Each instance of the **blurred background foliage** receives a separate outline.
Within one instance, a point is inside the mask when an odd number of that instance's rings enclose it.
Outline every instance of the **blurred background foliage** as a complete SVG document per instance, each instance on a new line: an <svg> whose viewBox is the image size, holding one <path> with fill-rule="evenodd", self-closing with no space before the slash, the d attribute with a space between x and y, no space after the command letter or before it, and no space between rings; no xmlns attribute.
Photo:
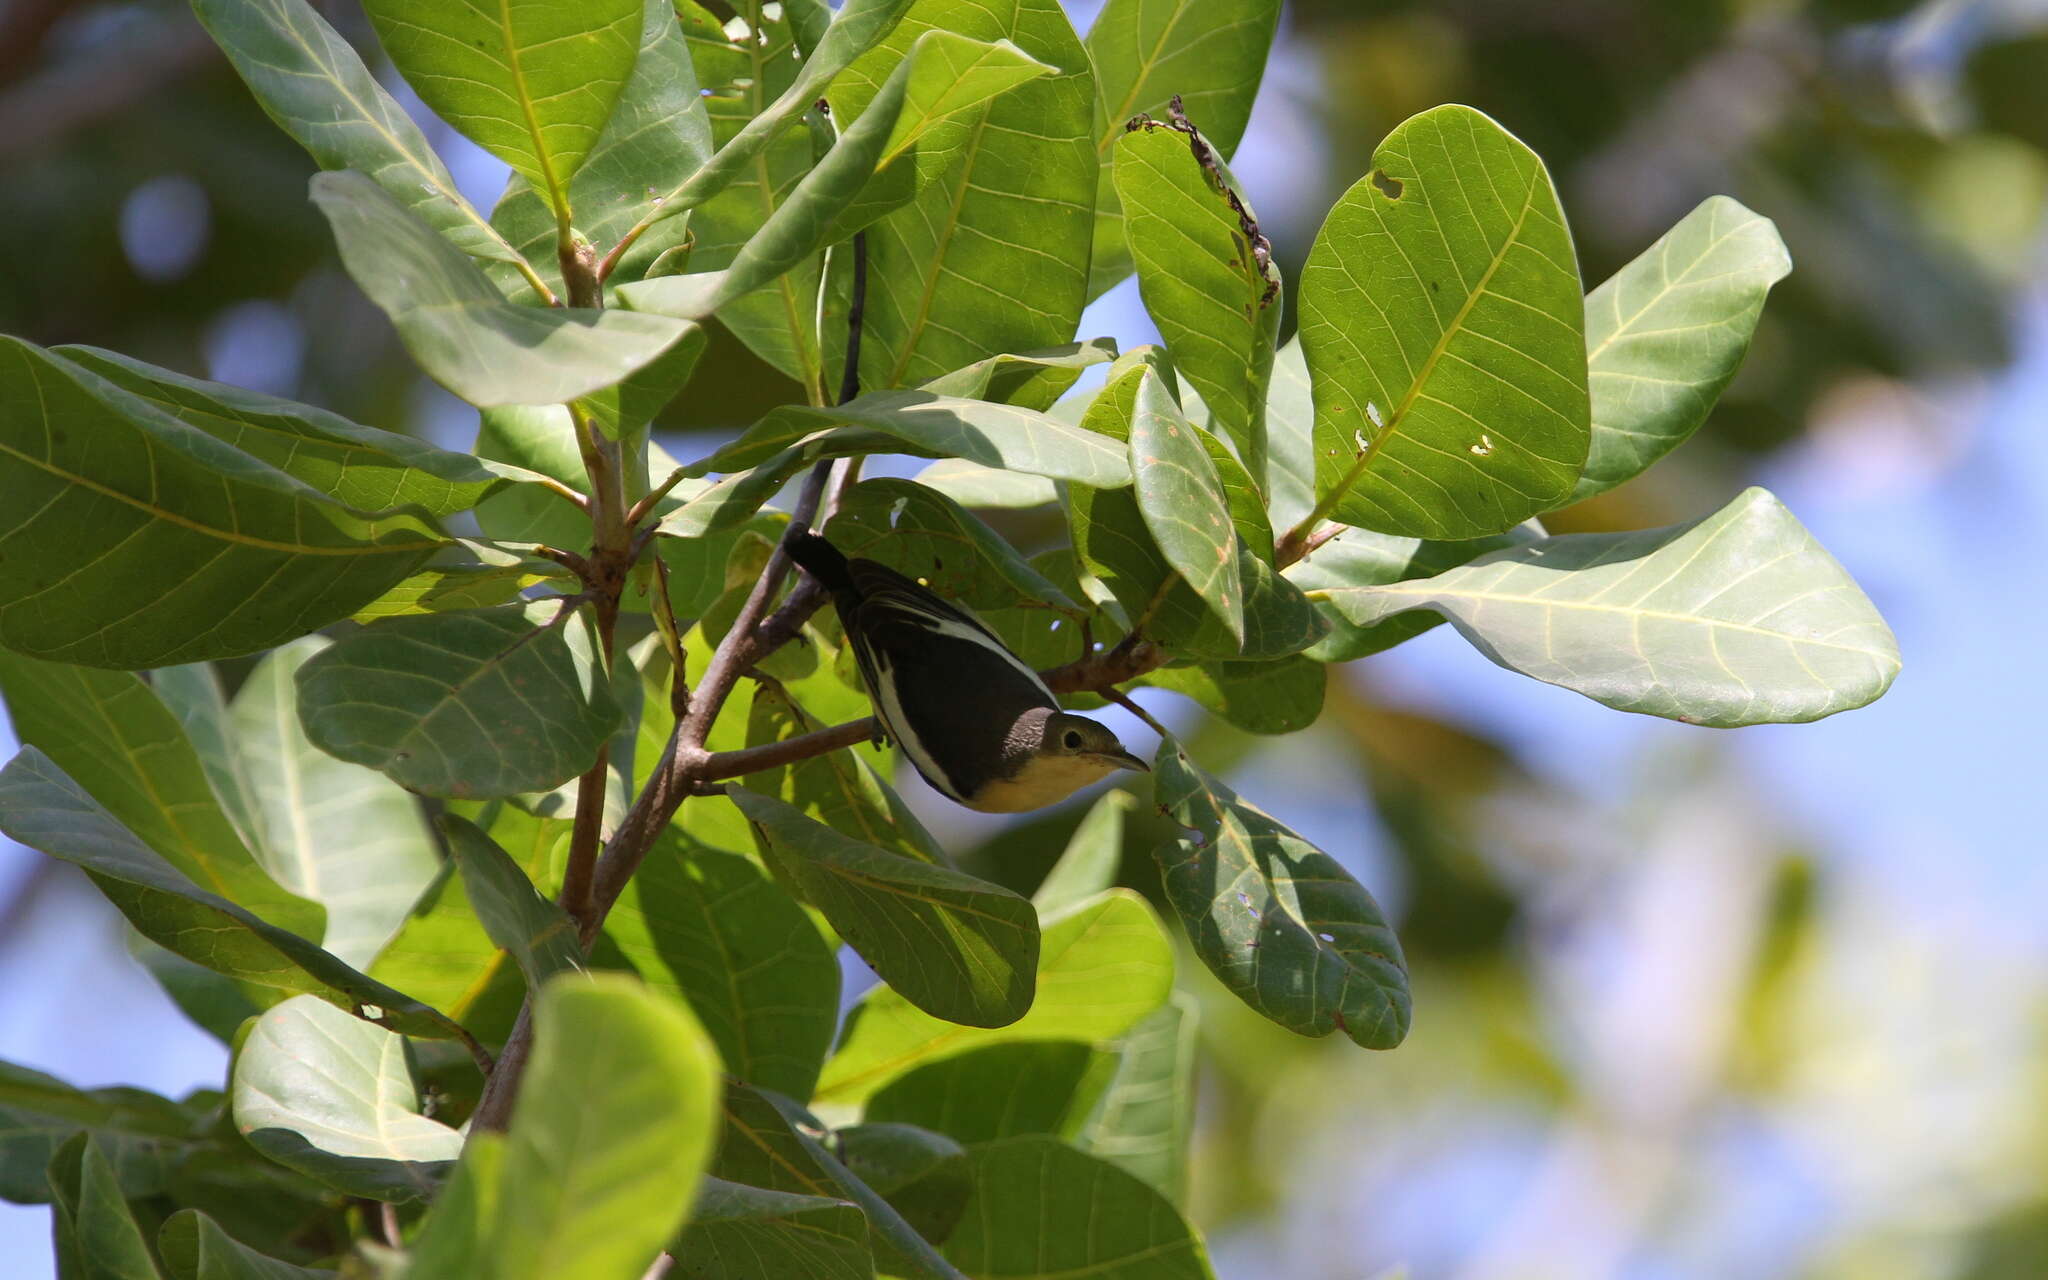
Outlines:
<svg viewBox="0 0 2048 1280"><path fill-rule="evenodd" d="M2048 707L2031 670L2043 627L2040 519L2048 507L2041 218L2048 191L2048 4L2035 0L1293 0L1236 168L1292 281L1324 212L1400 119L1447 100L1486 110L1546 158L1564 198L1590 287L1709 194L1728 193L1777 222L1796 266L1769 301L1746 365L1699 436L1648 475L1551 522L1569 530L1665 525L1712 510L1752 477L1772 485L1861 580L1900 633L1907 674L1877 707L1820 725L1717 733L1621 716L1496 670L1439 632L1335 673L1323 722L1302 736L1257 740L1148 693L1236 784L1349 864L1394 913L1415 974L1416 1029L1392 1054L1289 1037L1222 994L1198 963L1182 971L1204 1008L1194 1208L1228 1280L1357 1280L1404 1266L1411 1277L2036 1277L2048 1273L2048 985L2038 731ZM304 198L309 160L262 116L181 4L0 0L0 329L45 344L82 341L468 448L475 415L424 380L338 266L327 231ZM219 1078L219 1046L186 1029L123 953L112 916L58 864L9 849L0 880L0 1055L89 1086L126 1081L174 1091ZM721 334L699 382L661 422L679 457L798 391ZM969 870L1027 890L1050 863L1078 809L1009 824L975 819L914 793ZM1153 338L1128 283L1095 306L1082 330L1132 344ZM504 170L429 122L471 200L489 207ZM42 1211L5 1208L0 1258L46 1258ZM1164 827L1132 822L1124 878L1156 895L1150 851ZM1033 551L1058 525L1012 517L1003 528ZM370 50L360 11L336 0L327 17Z"/></svg>

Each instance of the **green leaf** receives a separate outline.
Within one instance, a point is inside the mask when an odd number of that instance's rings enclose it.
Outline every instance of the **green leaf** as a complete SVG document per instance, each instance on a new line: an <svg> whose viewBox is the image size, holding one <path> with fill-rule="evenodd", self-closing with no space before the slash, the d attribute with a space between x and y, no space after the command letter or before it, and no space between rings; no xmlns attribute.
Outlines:
<svg viewBox="0 0 2048 1280"><path fill-rule="evenodd" d="M1114 339L1097 338L1034 351L990 356L925 382L919 389L940 395L1010 404L1040 411L1049 410L1089 367L1114 361L1118 356Z"/></svg>
<svg viewBox="0 0 2048 1280"><path fill-rule="evenodd" d="M576 1275L638 1277L682 1227L717 1138L720 1062L709 1038L685 1006L622 976L597 974L559 977L542 990L535 1011L536 1047L508 1129L490 1257L500 1280Z"/></svg>
<svg viewBox="0 0 2048 1280"><path fill-rule="evenodd" d="M408 789L432 795L483 798L547 790L587 770L619 721L619 713L585 618L578 617L559 627L542 627L532 614L546 618L549 605L529 611L518 608L385 619L348 636L304 664L298 675L301 720L310 741L338 758L379 769Z"/></svg>
<svg viewBox="0 0 2048 1280"><path fill-rule="evenodd" d="M11 499L0 521L0 644L35 657L131 670L257 652L348 615L409 574L446 540L412 512L365 515L176 419L70 362L25 342L0 336L0 487Z"/></svg>
<svg viewBox="0 0 2048 1280"><path fill-rule="evenodd" d="M498 1219L506 1141L503 1134L476 1130L469 1137L445 1185L424 1216L412 1241L411 1276L489 1276L491 1242Z"/></svg>
<svg viewBox="0 0 2048 1280"><path fill-rule="evenodd" d="M1031 900L1043 916L1057 915L1113 887L1121 865L1125 817L1138 803L1129 792L1114 789L1103 794L1078 824L1056 863L1043 879Z"/></svg>
<svg viewBox="0 0 2048 1280"><path fill-rule="evenodd" d="M235 1054L231 1083L234 1123L250 1144L272 1160L347 1193L394 1203L430 1198L463 1147L460 1133L423 1115L403 1037L356 1018L310 996L298 996L264 1013L245 1034Z"/></svg>
<svg viewBox="0 0 2048 1280"><path fill-rule="evenodd" d="M810 1280L873 1280L875 1269L868 1243L868 1224L860 1208L847 1200L770 1190L708 1177L702 1181L690 1224L671 1252L687 1261L691 1280L778 1280L800 1276Z"/></svg>
<svg viewBox="0 0 2048 1280"><path fill-rule="evenodd" d="M1119 1043L1114 1076L1075 1140L1076 1147L1113 1163L1150 1184L1177 1205L1186 1205L1189 1151L1194 1118L1198 1007L1189 996L1177 992L1169 1002L1135 1026Z"/></svg>
<svg viewBox="0 0 2048 1280"><path fill-rule="evenodd" d="M1430 541L1349 528L1285 571L1287 577L1315 603L1331 626L1331 633L1307 655L1319 662L1347 661L1381 652L1443 622L1440 616L1423 609L1394 615L1365 627L1353 624L1344 603L1356 590L1434 576L1492 551L1538 541L1545 536L1538 524L1528 522L1497 536L1457 541Z"/></svg>
<svg viewBox="0 0 2048 1280"><path fill-rule="evenodd" d="M1280 0L1109 0L1089 30L1085 46L1097 80L1093 133L1100 164L1095 211L1089 297L1092 301L1129 274L1133 262L1113 175L1113 149L1127 122L1141 113L1162 115L1175 94L1209 143L1225 158L1233 153L1245 129L1263 75L1281 7Z"/></svg>
<svg viewBox="0 0 2048 1280"><path fill-rule="evenodd" d="M1163 1195L1124 1170L1046 1136L1023 1136L975 1147L969 1152L976 1186L960 1227L944 1248L947 1257L978 1280L1046 1280L1077 1275L1128 1276L1135 1280L1213 1280L1202 1241Z"/></svg>
<svg viewBox="0 0 2048 1280"><path fill-rule="evenodd" d="M1152 910L1135 893L1115 889L1046 922L1038 959L1037 996L1023 1017L989 1030L948 1021L916 1007L895 987L873 989L850 1014L835 1054L827 1063L815 1095L819 1101L854 1104L919 1063L994 1043L1017 1040L1108 1040L1120 1035L1166 1000L1173 978L1173 950Z"/></svg>
<svg viewBox="0 0 2048 1280"><path fill-rule="evenodd" d="M366 0L365 9L393 63L434 113L525 177L568 220L568 185L602 132L638 54L642 0L580 0L574 5L487 3L483 0Z"/></svg>
<svg viewBox="0 0 2048 1280"><path fill-rule="evenodd" d="M211 664L201 663L160 668L149 675L149 688L179 723L223 812L243 843L253 854L259 847L264 828L242 752L235 746L235 731L219 678ZM0 654L0 694L5 694L7 658ZM79 761L81 773L90 768Z"/></svg>
<svg viewBox="0 0 2048 1280"><path fill-rule="evenodd" d="M405 435L362 426L319 408L222 384L195 379L114 353L84 346L56 347L55 352L173 417L361 511L378 511L410 505L440 517L472 507L502 478L472 456L447 452Z"/></svg>
<svg viewBox="0 0 2048 1280"><path fill-rule="evenodd" d="M1405 961L1392 931L1371 896L1335 860L1192 764L1177 740L1164 737L1154 762L1155 798L1187 832L1156 849L1168 901L1185 926L1194 949L1225 986L1256 1011L1299 1035L1321 1036L1339 1029L1364 1048L1392 1048L1405 1036L1411 1016Z"/></svg>
<svg viewBox="0 0 2048 1280"><path fill-rule="evenodd" d="M1041 477L1005 471L958 459L941 459L930 464L916 475L915 482L938 493L967 508L996 509L1025 509L1049 505L1057 500L1057 490L1053 482Z"/></svg>
<svg viewBox="0 0 2048 1280"><path fill-rule="evenodd" d="M1241 647L1246 628L1243 578L1240 572L1236 535L1215 468L1195 428L1181 414L1165 384L1148 369L1140 371L1128 420L1128 439L1138 510L1162 557L1187 586L1220 619Z"/></svg>
<svg viewBox="0 0 2048 1280"><path fill-rule="evenodd" d="M849 555L873 559L920 580L937 593L976 610L1022 606L1053 609L1078 618L1080 608L986 524L939 493L916 482L892 478L878 478L860 482L846 492L831 525L834 541Z"/></svg>
<svg viewBox="0 0 2048 1280"><path fill-rule="evenodd" d="M774 870L823 913L834 928L906 1002L952 1022L997 1027L1016 1021L1032 1005L1033 971L1039 958L1039 926L1029 904L1007 890L947 868L907 858L850 838L809 819L783 801L735 787L727 794L753 827Z"/></svg>
<svg viewBox="0 0 2048 1280"><path fill-rule="evenodd" d="M1212 416L1212 428L1236 443L1238 455L1263 489L1267 463L1265 403L1281 309L1278 269L1259 261L1245 229L1251 216L1232 206L1233 193L1223 172L1211 172L1192 154L1188 135L1160 126L1129 131L1116 144L1112 171L1145 306L1170 350L1177 372L1201 395Z"/></svg>
<svg viewBox="0 0 2048 1280"><path fill-rule="evenodd" d="M287 890L264 869L216 800L204 765L177 720L142 680L131 674L41 662L0 650L0 683L19 742L36 748L86 790L108 815L182 876L278 927L317 940L328 922L322 906Z"/></svg>
<svg viewBox="0 0 2048 1280"><path fill-rule="evenodd" d="M949 1135L963 1143L982 1143L1033 1132L1071 1138L1079 1133L1118 1068L1118 1059L1086 1043L1069 1040L1003 1042L970 1049L913 1067L869 1096L861 1114L868 1121L909 1123Z"/></svg>
<svg viewBox="0 0 2048 1280"><path fill-rule="evenodd" d="M437 819L473 908L493 943L513 955L530 989L536 990L557 973L583 969L586 962L574 926L560 906L541 895L518 863L477 826L451 813Z"/></svg>
<svg viewBox="0 0 2048 1280"><path fill-rule="evenodd" d="M82 1091L49 1075L0 1061L0 1199L19 1204L47 1203L52 1191L45 1172L57 1149L79 1133L89 1134L106 1159L124 1196L137 1197L161 1194L207 1118L192 1107L137 1089L118 1087Z"/></svg>
<svg viewBox="0 0 2048 1280"><path fill-rule="evenodd" d="M674 828L665 832L606 920L606 933L650 987L682 997L702 1021L731 1077L796 1097L809 1097L837 1024L840 976L835 956L805 912L757 864L740 855L694 843Z"/></svg>
<svg viewBox="0 0 2048 1280"><path fill-rule="evenodd" d="M1314 439L1315 416L1310 376L1298 333L1277 351L1267 388L1266 411L1268 462L1266 478L1272 526L1283 529L1292 528L1310 513L1315 503L1316 465Z"/></svg>
<svg viewBox="0 0 2048 1280"><path fill-rule="evenodd" d="M259 855L277 881L323 904L328 914L323 947L351 966L367 967L401 924L441 866L413 797L374 771L340 761L313 746L300 726L296 675L306 663L329 645L322 637L307 637L269 653L250 673L232 703L236 747L260 816Z"/></svg>
<svg viewBox="0 0 2048 1280"><path fill-rule="evenodd" d="M159 1280L160 1274L107 1158L91 1135L82 1133L68 1140L51 1159L49 1172L60 1274L67 1280Z"/></svg>
<svg viewBox="0 0 2048 1280"><path fill-rule="evenodd" d="M166 1220L158 1236L158 1249L173 1280L321 1280L337 1275L333 1270L306 1268L265 1255L231 1238L213 1219L195 1209L182 1209Z"/></svg>
<svg viewBox="0 0 2048 1280"><path fill-rule="evenodd" d="M881 391L827 409L791 404L770 412L729 445L686 469L686 474L733 473L766 461L778 451L814 438L831 428L849 425L887 434L907 452L964 458L990 466L1111 489L1131 483L1130 467L1120 448L1092 433L1023 408L936 395L923 391Z"/></svg>
<svg viewBox="0 0 2048 1280"><path fill-rule="evenodd" d="M1679 526L1626 533L1562 535L1495 552L1431 578L1329 594L1332 602L1359 625L1371 625L1404 609L1426 607L1444 615L1489 658L1502 666L1573 690L1615 708L1717 727L1808 721L1865 705L1883 694L1900 668L1896 642L1878 612L1848 574L1774 496L1752 487L1716 514Z"/></svg>
<svg viewBox="0 0 2048 1280"><path fill-rule="evenodd" d="M1571 500L1584 499L1632 478L1691 436L1703 422L1740 365L1769 289L1792 270L1791 259L1773 223L1725 196L1705 200L1647 250L1587 295L1585 306L1592 421L1591 449Z"/></svg>
<svg viewBox="0 0 2048 1280"><path fill-rule="evenodd" d="M829 150L759 225L727 266L714 271L667 277L621 288L618 295L626 306L692 320L704 318L731 302L768 284L828 245L853 234L911 194L906 186L900 200L856 205L879 169L917 145L918 139L951 117L984 109L991 97L1052 70L1005 41L990 44L943 31L928 31L919 37L874 98L839 136Z"/></svg>
<svg viewBox="0 0 2048 1280"><path fill-rule="evenodd" d="M1182 694L1236 727L1255 733L1274 735L1292 733L1311 727L1321 715L1327 679L1322 660L1310 656L1296 655L1276 660L1256 662L1206 662L1196 666L1163 668L1146 675L1143 683Z"/></svg>
<svg viewBox="0 0 2048 1280"><path fill-rule="evenodd" d="M304 0L194 0L195 12L272 120L306 149L323 170L353 169L367 174L436 231L466 253L481 259L513 263L520 257L461 196L456 183L417 125L378 83L351 46Z"/></svg>
<svg viewBox="0 0 2048 1280"><path fill-rule="evenodd" d="M876 80L929 28L991 43L1008 39L1033 59L1063 71L1019 86L995 99L967 135L951 168L904 206L874 225L869 234L869 283L861 369L861 384L876 390L913 385L997 352L1037 349L1071 340L1085 300L1087 251L1097 163L1089 148L1093 94L1086 56L1057 0L919 0L888 40L848 71L848 84Z"/></svg>
<svg viewBox="0 0 2048 1280"><path fill-rule="evenodd" d="M141 933L167 949L230 977L288 992L312 994L380 1026L421 1038L460 1038L460 1029L438 1012L359 973L301 937L266 923L242 908L202 890L157 857L36 748L26 746L0 773L0 830L18 842L80 866Z"/></svg>
<svg viewBox="0 0 2048 1280"><path fill-rule="evenodd" d="M895 1208L919 1235L933 1244L943 1243L957 1225L972 1188L965 1151L955 1139L910 1124L879 1122L840 1128L833 1133L834 1151L848 1169Z"/></svg>
<svg viewBox="0 0 2048 1280"><path fill-rule="evenodd" d="M389 617L486 609L512 602L527 588L545 580L548 575L535 571L533 561L516 559L506 564L454 564L430 567L408 577L352 615L352 621L365 624Z"/></svg>
<svg viewBox="0 0 2048 1280"><path fill-rule="evenodd" d="M835 1159L819 1140L826 1131L798 1105L740 1085L728 1085L723 1101L724 1133L713 1170L717 1177L755 1187L806 1196L847 1199L858 1205L868 1220L870 1245L886 1274L928 1280L967 1280L941 1258L886 1200Z"/></svg>
<svg viewBox="0 0 2048 1280"><path fill-rule="evenodd" d="M568 184L576 229L604 255L634 226L657 207L653 195L679 185L707 161L713 150L710 122L671 0L643 0L638 55L601 134ZM491 216L491 225L522 252L551 283L559 283L556 218L544 195L524 179L514 174ZM666 242L661 236L647 236L624 255L607 279L614 285L638 278Z"/></svg>
<svg viewBox="0 0 2048 1280"><path fill-rule="evenodd" d="M1389 133L1374 153L1374 169L1337 201L1316 240L1301 277L1300 337L1314 383L1318 512L1375 531L1429 538L1466 538L1495 534L1568 500L1585 460L1589 437L1583 306L1573 246L1548 175L1535 153L1476 110L1454 104L1422 112Z"/></svg>
<svg viewBox="0 0 2048 1280"><path fill-rule="evenodd" d="M506 302L480 269L364 175L351 172L317 174L311 181L312 199L332 226L345 267L367 296L390 317L406 347L424 371L462 398L479 406L561 403L604 389L651 363L689 330L688 322L648 314L566 307L529 307Z"/></svg>

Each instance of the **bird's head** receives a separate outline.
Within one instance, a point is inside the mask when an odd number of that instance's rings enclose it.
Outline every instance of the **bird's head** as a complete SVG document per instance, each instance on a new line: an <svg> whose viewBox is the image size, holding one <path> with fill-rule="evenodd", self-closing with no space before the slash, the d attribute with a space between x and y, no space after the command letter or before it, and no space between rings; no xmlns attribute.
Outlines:
<svg viewBox="0 0 2048 1280"><path fill-rule="evenodd" d="M1034 708L1019 718L1009 737L1007 754L1010 767L1006 776L991 781L974 794L968 806L986 812L1023 812L1059 802L1077 790L1122 769L1150 772L1144 760L1125 749L1113 731L1088 717L1051 708Z"/></svg>

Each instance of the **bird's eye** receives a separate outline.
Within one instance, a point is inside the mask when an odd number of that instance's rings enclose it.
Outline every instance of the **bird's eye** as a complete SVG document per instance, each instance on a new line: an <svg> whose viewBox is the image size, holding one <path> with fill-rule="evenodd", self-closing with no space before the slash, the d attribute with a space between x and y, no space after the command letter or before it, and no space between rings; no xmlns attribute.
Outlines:
<svg viewBox="0 0 2048 1280"><path fill-rule="evenodd" d="M1066 749L1071 751L1080 749L1082 745L1082 737L1077 731L1069 730L1064 736L1063 742Z"/></svg>

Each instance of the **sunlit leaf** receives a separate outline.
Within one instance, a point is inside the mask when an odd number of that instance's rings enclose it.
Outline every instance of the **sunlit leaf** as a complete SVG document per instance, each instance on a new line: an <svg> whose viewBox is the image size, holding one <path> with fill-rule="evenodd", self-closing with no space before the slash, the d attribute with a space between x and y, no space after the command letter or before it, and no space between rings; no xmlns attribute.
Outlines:
<svg viewBox="0 0 2048 1280"><path fill-rule="evenodd" d="M920 581L939 594L976 610L1031 605L1077 614L1079 607L989 526L941 494L916 482L889 477L863 481L847 491L831 526L833 541L848 555L873 559Z"/></svg>
<svg viewBox="0 0 2048 1280"><path fill-rule="evenodd" d="M1572 689L1612 707L1717 727L1807 721L1865 705L1883 694L1899 670L1897 645L1888 627L1852 578L1773 495L1753 487L1715 514L1683 525L1628 533L1562 535L1495 552L1434 577L1329 594L1332 602L1359 625L1370 625L1405 609L1429 608L1447 617L1485 655L1503 667Z"/></svg>
<svg viewBox="0 0 2048 1280"><path fill-rule="evenodd" d="M1280 735L1300 731L1313 725L1322 713L1327 677L1321 661L1312 656L1296 655L1271 661L1253 662L1213 661L1194 666L1162 668L1144 677L1145 684L1181 693L1229 723L1253 733Z"/></svg>
<svg viewBox="0 0 2048 1280"><path fill-rule="evenodd" d="M555 974L584 968L585 960L572 923L559 905L542 896L517 862L479 827L451 813L438 819L453 860L461 874L468 899L492 941L513 956L531 989L536 990Z"/></svg>
<svg viewBox="0 0 2048 1280"><path fill-rule="evenodd" d="M1310 251L1300 288L1301 341L1314 381L1318 510L1375 531L1429 538L1469 538L1497 533L1568 500L1584 463L1589 436L1583 305L1571 238L1541 159L1490 119L1467 107L1451 105L1420 113L1387 135L1374 153L1374 168L1336 203Z"/></svg>
<svg viewBox="0 0 2048 1280"><path fill-rule="evenodd" d="M1500 535L1456 541L1432 541L1349 528L1286 570L1286 577L1307 594L1331 624L1331 633L1307 654L1320 662L1347 661L1381 652L1443 622L1442 616L1423 610L1397 614L1363 627L1353 623L1343 603L1357 589L1434 576L1489 552L1540 540L1545 534L1530 521Z"/></svg>
<svg viewBox="0 0 2048 1280"><path fill-rule="evenodd" d="M1198 1005L1189 997L1179 993L1132 1029L1117 1045L1115 1073L1074 1141L1078 1147L1111 1162L1146 1181L1177 1205L1186 1204L1189 1152L1194 1120Z"/></svg>
<svg viewBox="0 0 2048 1280"><path fill-rule="evenodd" d="M1100 797L1077 826L1058 860L1042 881L1031 899L1042 915L1056 915L1114 886L1120 866L1123 847L1124 818L1138 803L1128 791L1111 790Z"/></svg>
<svg viewBox="0 0 2048 1280"><path fill-rule="evenodd" d="M1234 639L1243 645L1246 627L1243 579L1239 564L1236 534L1215 467L1195 428L1184 418L1163 381L1141 369L1127 424L1134 493L1140 514L1163 558L1200 600L1222 620Z"/></svg>
<svg viewBox="0 0 2048 1280"><path fill-rule="evenodd" d="M1117 1069L1118 1058L1087 1043L1069 1040L999 1042L959 1052L913 1067L867 1098L862 1113L866 1120L905 1122L950 1135L963 1143L981 1143L1034 1132L1069 1138L1077 1137Z"/></svg>

